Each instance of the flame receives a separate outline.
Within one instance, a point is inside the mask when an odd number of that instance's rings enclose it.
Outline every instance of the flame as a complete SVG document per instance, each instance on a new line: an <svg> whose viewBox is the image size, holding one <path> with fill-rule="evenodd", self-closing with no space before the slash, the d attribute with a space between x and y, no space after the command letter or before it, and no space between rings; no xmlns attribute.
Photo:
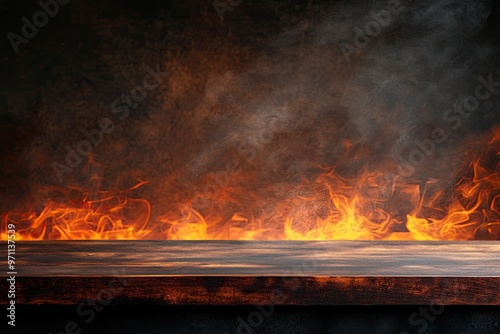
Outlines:
<svg viewBox="0 0 500 334"><path fill-rule="evenodd" d="M468 156L470 163L463 168L462 175L451 189L434 189L439 180L428 180L419 183L411 182L400 176L388 174L384 171L367 171L357 178L343 178L335 167L326 168L312 180L306 180L292 191L295 195L277 201L259 212L250 214L242 208L227 215L220 210L212 209L196 210L194 202L183 205L177 214L168 213L152 216L151 204L146 199L133 197L131 193L148 183L140 180L134 187L118 192L100 192L97 197L81 189L72 189L72 200L50 200L40 209L31 208L23 212L14 211L2 213L1 238L7 240L9 226L13 223L16 229L16 240L139 239L202 240L447 240L500 239L500 129L496 129L490 137L485 149ZM219 206L237 201L235 194L241 193L241 188L226 186L214 197ZM245 194L250 201L258 201L258 194Z"/></svg>

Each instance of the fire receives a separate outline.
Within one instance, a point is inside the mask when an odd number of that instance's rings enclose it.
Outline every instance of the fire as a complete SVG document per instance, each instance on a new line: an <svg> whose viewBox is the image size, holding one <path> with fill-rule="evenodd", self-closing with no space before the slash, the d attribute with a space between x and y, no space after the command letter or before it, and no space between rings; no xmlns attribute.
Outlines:
<svg viewBox="0 0 500 334"><path fill-rule="evenodd" d="M273 203L272 209L263 209L257 213L250 214L244 207L234 211L228 216L220 210L210 208L199 210L194 203L184 203L177 214L168 213L152 216L152 206L148 200L132 196L133 191L148 183L143 181L124 191L112 192L101 192L97 198L80 189L72 190L72 200L48 200L41 209L32 208L23 212L6 212L1 214L2 220L1 239L7 240L7 226L15 223L17 240L143 239L198 240L447 240L500 239L500 128L493 133L484 149L464 157L470 160L451 189L435 189L436 179L418 183L410 182L401 176L389 174L384 171L367 171L356 179L343 178L335 168L326 168L312 180L306 180L294 191L295 195ZM214 198L220 207L235 201L232 193L242 190L229 186ZM258 195L249 193L247 197L252 200Z"/></svg>

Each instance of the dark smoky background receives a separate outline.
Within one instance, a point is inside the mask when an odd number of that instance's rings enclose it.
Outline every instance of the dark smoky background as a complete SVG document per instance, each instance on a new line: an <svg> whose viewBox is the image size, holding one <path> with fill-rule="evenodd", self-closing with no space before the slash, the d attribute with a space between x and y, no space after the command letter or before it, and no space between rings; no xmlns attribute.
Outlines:
<svg viewBox="0 0 500 334"><path fill-rule="evenodd" d="M175 211L187 204L202 211L217 208L231 214L248 205L252 211L271 211L274 204L289 198L317 196L318 200L296 207L313 216L322 214L325 189L314 183L323 168L335 166L337 173L347 178L359 178L366 172L380 172L390 188L398 174L406 182L417 184L439 178L434 187L450 189L463 165L465 152L479 150L499 118L499 94L495 92L455 130L443 117L445 111L476 91L479 76L500 82L498 4L487 1L261 1L242 1L219 14L212 1L72 1L59 7L59 12L26 44L21 44L16 55L6 35L10 32L21 34L23 15L30 19L41 8L36 1L0 1L1 46L0 81L0 140L2 149L0 172L1 211L41 205L51 199L72 197L65 189L76 186L96 197L99 190L125 190L142 179L149 183L133 192L133 196L150 199L155 215ZM81 130L97 129L103 117L112 120L115 126L80 164L57 176L53 162L66 165L67 147L74 149L85 137ZM112 102L142 83L149 70L158 66L169 75L123 119L111 109ZM433 153L409 175L401 175L417 140L431 139L434 128L445 129L448 140L435 146ZM378 13L397 7L379 33L347 57L350 47L355 47L356 30L375 20L372 11Z"/></svg>

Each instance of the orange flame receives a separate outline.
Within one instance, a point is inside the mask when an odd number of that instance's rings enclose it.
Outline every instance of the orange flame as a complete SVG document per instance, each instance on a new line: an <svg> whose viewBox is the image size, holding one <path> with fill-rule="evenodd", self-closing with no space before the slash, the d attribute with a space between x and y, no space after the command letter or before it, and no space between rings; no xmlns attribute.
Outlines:
<svg viewBox="0 0 500 334"><path fill-rule="evenodd" d="M276 203L271 210L267 209L257 214L235 211L227 218L217 210L203 213L192 205L184 205L178 215L164 214L151 219L151 204L147 200L130 196L134 190L146 184L143 180L131 188L117 193L103 192L98 199L92 199L82 191L79 201L48 201L41 210L30 209L25 212L7 212L2 214L1 239L7 240L7 225L14 224L16 228L16 240L137 239L206 240L419 240L445 240L500 239L500 164L498 160L500 153L500 129L496 129L489 141L486 149L476 154L452 189L431 189L436 180L429 180L421 184L409 183L399 176L388 176L383 172L365 172L357 179L344 179L333 168L329 168L312 181L304 181L295 195ZM231 191L242 191L228 186L216 198L220 205L233 201Z"/></svg>

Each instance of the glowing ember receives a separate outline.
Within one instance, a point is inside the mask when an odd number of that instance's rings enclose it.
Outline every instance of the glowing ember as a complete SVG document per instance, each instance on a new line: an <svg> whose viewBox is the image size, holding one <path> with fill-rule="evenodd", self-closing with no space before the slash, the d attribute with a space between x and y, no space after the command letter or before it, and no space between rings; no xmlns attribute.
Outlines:
<svg viewBox="0 0 500 334"><path fill-rule="evenodd" d="M229 218L219 210L195 210L196 205L185 204L179 215L164 214L151 218L151 204L145 199L132 198L131 192L147 183L141 181L136 186L121 192L101 192L99 199L92 199L80 189L71 201L49 200L41 210L30 209L25 212L7 212L2 214L2 239L7 240L7 224L15 223L18 238L23 240L114 239L163 239L186 240L216 239L295 240L366 240L375 239L398 240L445 240L500 239L500 130L495 130L485 148L463 158L471 162L462 169L462 175L451 189L432 189L437 180L429 180L420 183L405 181L404 177L378 172L367 172L355 179L342 178L333 167L324 171L312 180L304 180L298 189L284 189L296 194L276 203L272 209L250 214L243 208L230 214ZM231 194L239 190L228 187L217 194L214 200L222 207L235 201ZM252 201L256 194L246 194Z"/></svg>

